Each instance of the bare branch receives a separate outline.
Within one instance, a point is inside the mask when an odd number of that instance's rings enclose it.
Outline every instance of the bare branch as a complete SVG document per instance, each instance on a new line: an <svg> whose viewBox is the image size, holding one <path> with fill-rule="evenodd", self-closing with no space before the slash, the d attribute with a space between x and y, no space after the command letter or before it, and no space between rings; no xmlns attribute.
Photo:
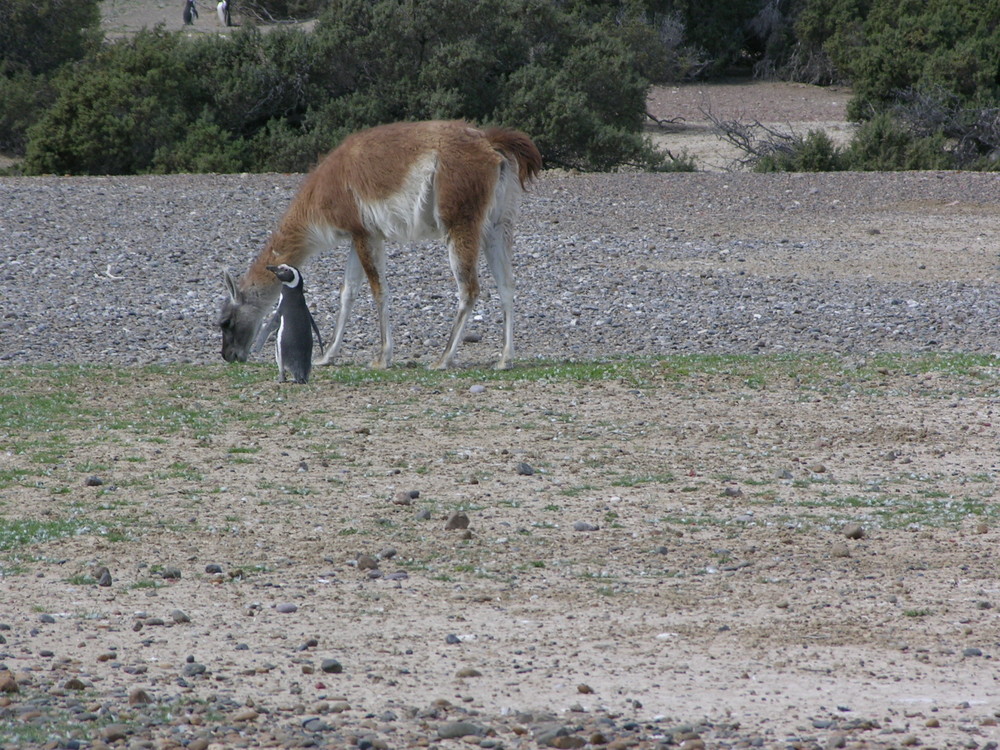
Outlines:
<svg viewBox="0 0 1000 750"><path fill-rule="evenodd" d="M685 121L685 117L679 116L672 118L658 118L647 110L645 114L648 118L652 120L660 127L665 127L666 125L677 124Z"/></svg>
<svg viewBox="0 0 1000 750"><path fill-rule="evenodd" d="M735 160L736 164L747 168L764 158L780 154L791 154L801 138L794 133L789 126L788 132L783 132L766 125L755 119L749 122L738 119L725 120L717 116L708 109L702 107L701 112L714 126L720 139L734 146L746 156Z"/></svg>

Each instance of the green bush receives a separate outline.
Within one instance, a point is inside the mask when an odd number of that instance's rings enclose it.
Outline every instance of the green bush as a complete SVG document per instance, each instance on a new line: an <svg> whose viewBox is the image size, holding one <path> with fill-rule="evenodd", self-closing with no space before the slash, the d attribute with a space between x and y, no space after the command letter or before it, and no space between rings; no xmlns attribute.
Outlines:
<svg viewBox="0 0 1000 750"><path fill-rule="evenodd" d="M188 127L180 139L160 146L154 153L150 171L157 173L231 173L244 171L250 162L245 142L226 131L205 114Z"/></svg>
<svg viewBox="0 0 1000 750"><path fill-rule="evenodd" d="M954 160L947 147L946 140L942 134L917 135L888 112L881 112L859 127L845 155L846 162L850 169L861 171L885 171L949 169L954 167Z"/></svg>
<svg viewBox="0 0 1000 750"><path fill-rule="evenodd" d="M758 159L753 166L755 172L816 172L839 171L845 169L847 165L844 153L837 147L825 132L811 129L806 136L794 136L770 153Z"/></svg>
<svg viewBox="0 0 1000 750"><path fill-rule="evenodd" d="M0 72L27 71L36 75L54 70L66 62L80 59L96 49L101 39L99 0L3 0L0 4Z"/></svg>
<svg viewBox="0 0 1000 750"><path fill-rule="evenodd" d="M0 5L0 151L23 156L28 140L27 131L53 99L47 77L62 65L80 59L96 50L101 37L98 0L1 0Z"/></svg>
<svg viewBox="0 0 1000 750"><path fill-rule="evenodd" d="M844 45L835 61L851 80L856 92L848 110L852 119L865 119L895 101L902 92L913 89L939 88L954 93L967 102L996 100L1000 92L1000 3L975 0L876 0L863 25L863 33L852 45Z"/></svg>
<svg viewBox="0 0 1000 750"><path fill-rule="evenodd" d="M51 99L46 78L42 75L34 75L25 70L7 75L0 75L0 152L23 155L28 141L27 131L31 124L36 121Z"/></svg>
<svg viewBox="0 0 1000 750"><path fill-rule="evenodd" d="M177 63L176 52L181 37L159 31L142 31L133 39L106 46L97 56L56 76L53 83L56 94L55 102L30 129L25 165L27 174L128 174L149 171L159 150L184 138L187 122L193 119L184 105L191 93L191 76Z"/></svg>
<svg viewBox="0 0 1000 750"><path fill-rule="evenodd" d="M644 115L644 108L611 112L606 110L614 99L608 87L613 86L615 72L627 76L629 71L610 65L603 80L590 79L582 83L574 71L587 66L587 52L582 51L566 60L566 68L557 71L538 65L525 66L514 73L506 83L503 99L505 103L497 112L499 121L516 125L531 133L549 165L583 169L607 170L619 165L628 165L645 169L662 167L663 159L638 132L640 122L629 122L628 113L634 117Z"/></svg>
<svg viewBox="0 0 1000 750"><path fill-rule="evenodd" d="M784 46L771 52L775 60L774 67L788 79L817 84L846 83L849 77L844 65L863 40L863 24L875 0L802 0L789 20L792 30Z"/></svg>
<svg viewBox="0 0 1000 750"><path fill-rule="evenodd" d="M330 0L314 31L242 28L225 38L202 36L191 39L157 29L106 45L100 52L53 78L54 102L31 129L25 168L29 173L129 173L202 170L216 171L305 169L348 132L387 121L450 118L519 127L536 138L548 164L590 170L620 167L661 168L663 160L642 134L649 82L639 74L635 53L621 36L587 24L548 0L426 0L416 4L391 0Z"/></svg>

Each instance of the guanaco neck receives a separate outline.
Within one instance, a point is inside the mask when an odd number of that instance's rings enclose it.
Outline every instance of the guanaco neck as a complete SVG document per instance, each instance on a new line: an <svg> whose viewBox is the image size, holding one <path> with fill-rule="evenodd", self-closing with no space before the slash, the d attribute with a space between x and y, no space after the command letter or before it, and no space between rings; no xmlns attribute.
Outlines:
<svg viewBox="0 0 1000 750"><path fill-rule="evenodd" d="M271 236L240 281L240 287L242 292L258 301L262 306L275 301L280 293L281 283L267 267L285 264L300 267L307 258L301 232L291 230L283 223Z"/></svg>

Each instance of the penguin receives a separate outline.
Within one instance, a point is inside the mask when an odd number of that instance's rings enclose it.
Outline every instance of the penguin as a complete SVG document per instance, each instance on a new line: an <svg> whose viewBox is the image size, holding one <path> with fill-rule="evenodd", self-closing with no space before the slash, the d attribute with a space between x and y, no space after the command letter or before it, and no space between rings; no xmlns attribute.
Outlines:
<svg viewBox="0 0 1000 750"><path fill-rule="evenodd" d="M227 27L230 26L230 18L228 4L227 0L220 0L217 5L217 13L220 24Z"/></svg>
<svg viewBox="0 0 1000 750"><path fill-rule="evenodd" d="M258 349L273 329L277 329L275 350L280 382L286 382L286 373L290 374L295 383L307 383L311 369L313 344L312 335L315 331L322 353L323 343L319 330L308 308L305 300L302 274L296 267L285 264L267 267L282 283L278 307L270 323L257 337Z"/></svg>
<svg viewBox="0 0 1000 750"><path fill-rule="evenodd" d="M185 0L185 4L183 12L183 20L185 25L191 25L194 19L198 19L198 13L196 5L196 0Z"/></svg>

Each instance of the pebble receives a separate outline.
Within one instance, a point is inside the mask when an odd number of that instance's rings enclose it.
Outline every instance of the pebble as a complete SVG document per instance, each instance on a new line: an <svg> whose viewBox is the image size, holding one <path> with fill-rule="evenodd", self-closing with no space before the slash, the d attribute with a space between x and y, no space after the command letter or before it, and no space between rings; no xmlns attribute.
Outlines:
<svg viewBox="0 0 1000 750"><path fill-rule="evenodd" d="M573 524L573 530L580 532L586 532L595 531L599 530L599 526L586 522L578 521Z"/></svg>
<svg viewBox="0 0 1000 750"><path fill-rule="evenodd" d="M865 538L866 533L864 529L860 524L851 522L846 524L843 528L843 534L846 538L854 540Z"/></svg>
<svg viewBox="0 0 1000 750"><path fill-rule="evenodd" d="M98 487L104 485L104 481L100 476L92 475L87 477L84 481L85 486L92 487Z"/></svg>
<svg viewBox="0 0 1000 750"><path fill-rule="evenodd" d="M128 703L130 706L141 705L147 705L153 702L149 694L142 688L137 687L130 692L128 698Z"/></svg>
<svg viewBox="0 0 1000 750"><path fill-rule="evenodd" d="M9 671L0 671L0 693L8 694L19 692L19 686L14 674Z"/></svg>
<svg viewBox="0 0 1000 750"><path fill-rule="evenodd" d="M535 474L535 469L529 464L525 462L519 462L516 467L516 471L518 475L527 476L531 476Z"/></svg>
<svg viewBox="0 0 1000 750"><path fill-rule="evenodd" d="M466 513L459 511L454 511L449 517L444 528L447 530L461 530L468 529L470 524L470 520Z"/></svg>
<svg viewBox="0 0 1000 750"><path fill-rule="evenodd" d="M293 603L284 602L276 605L275 608L276 611L283 614L288 614L297 612L298 606Z"/></svg>
<svg viewBox="0 0 1000 750"><path fill-rule="evenodd" d="M109 587L113 584L111 573L107 567L101 566L95 570L94 575L98 586L105 587Z"/></svg>
<svg viewBox="0 0 1000 750"><path fill-rule="evenodd" d="M221 565L214 563L210 563L205 566L205 574L218 574L223 573L223 568Z"/></svg>
<svg viewBox="0 0 1000 750"><path fill-rule="evenodd" d="M473 394L480 394L486 392L486 387L483 385L476 384L478 385L473 385L469 388L469 392Z"/></svg>
<svg viewBox="0 0 1000 750"><path fill-rule="evenodd" d="M170 616L174 623L178 624L191 623L190 617L186 613L179 609L175 609L171 611Z"/></svg>
<svg viewBox="0 0 1000 750"><path fill-rule="evenodd" d="M233 722L241 723L244 722L251 722L258 718L259 714L254 708L246 708L234 714L231 718Z"/></svg>
<svg viewBox="0 0 1000 750"><path fill-rule="evenodd" d="M332 658L328 658L321 661L321 668L322 672L332 674L338 674L343 672L343 665L337 660Z"/></svg>
<svg viewBox="0 0 1000 750"><path fill-rule="evenodd" d="M100 731L100 735L102 739L108 742L115 742L126 739L128 735L128 728L123 724L114 723L104 726Z"/></svg>
<svg viewBox="0 0 1000 750"><path fill-rule="evenodd" d="M482 736L486 734L486 730L481 726L470 722L460 721L444 724L438 728L438 737L441 739L456 739L469 736Z"/></svg>

